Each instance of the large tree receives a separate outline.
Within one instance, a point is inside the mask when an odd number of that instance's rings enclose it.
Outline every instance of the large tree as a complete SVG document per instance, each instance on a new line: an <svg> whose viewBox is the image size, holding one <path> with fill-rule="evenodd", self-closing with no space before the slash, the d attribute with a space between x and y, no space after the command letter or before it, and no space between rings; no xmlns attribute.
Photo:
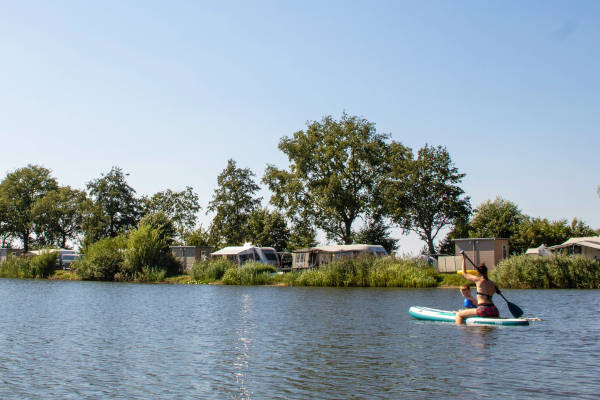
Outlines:
<svg viewBox="0 0 600 400"><path fill-rule="evenodd" d="M263 247L273 247L279 251L289 250L288 245L288 241L290 237L290 231L286 223L285 217L279 211L271 211L265 208L257 208L250 216L248 223L248 239L255 245Z"/></svg>
<svg viewBox="0 0 600 400"><path fill-rule="evenodd" d="M273 193L271 203L284 212L294 226L300 223L316 226L325 232L328 239L347 244L353 242L355 232L353 226L356 220L379 208L381 204L381 177L388 173L391 148L388 135L378 134L374 124L363 118L348 115L344 113L339 121L328 115L320 121L309 121L305 130L296 131L291 137L282 138L278 147L288 158L290 164L287 170L279 169L272 165L268 166L263 180ZM401 148L405 154L408 149L396 143L396 149Z"/></svg>
<svg viewBox="0 0 600 400"><path fill-rule="evenodd" d="M38 199L33 206L32 213L35 224L36 239L39 244L55 246L66 248L68 241L76 239L82 232L82 226L87 211L91 206L91 200L88 199L85 192L66 186L49 192L43 197Z"/></svg>
<svg viewBox="0 0 600 400"><path fill-rule="evenodd" d="M156 193L150 198L145 201L145 208L147 213L163 212L172 221L177 233L177 237L181 240L182 243L186 241L186 238L195 228L197 220L197 214L201 209L198 196L193 190L193 188L188 186L182 191L176 192L169 189L165 191Z"/></svg>
<svg viewBox="0 0 600 400"><path fill-rule="evenodd" d="M9 218L9 208L7 203L0 195L0 247L3 248L9 247L12 245L12 241L14 234L11 230L11 226Z"/></svg>
<svg viewBox="0 0 600 400"><path fill-rule="evenodd" d="M470 237L488 238L505 238L509 239L515 236L519 230L521 224L526 221L528 217L522 213L516 204L497 196L493 201L488 200L478 206L469 225L469 233Z"/></svg>
<svg viewBox="0 0 600 400"><path fill-rule="evenodd" d="M29 164L27 167L21 168L7 174L5 178L0 184L0 201L5 209L5 220L6 229L21 239L23 246L25 252L29 251L31 236L33 228L33 217L32 210L36 201L58 187L57 181L52 177L49 169L36 165Z"/></svg>
<svg viewBox="0 0 600 400"><path fill-rule="evenodd" d="M407 161L400 158L399 163L393 165L389 183L386 187L386 198L389 213L394 221L406 232L413 231L426 243L429 254L437 254L434 242L439 232L446 226L453 225L459 220L470 214L470 203L469 199L459 185L465 175L459 172L452 162L449 152L442 146L435 147L426 145L418 151L416 159Z"/></svg>
<svg viewBox="0 0 600 400"><path fill-rule="evenodd" d="M106 225L104 228L104 236L111 237L115 237L120 233L126 232L135 227L140 216L140 201L135 197L136 191L125 182L128 174L124 174L121 168L113 167L107 174L103 174L100 178L90 181L87 185L88 190L95 203L101 208L103 213L106 218Z"/></svg>
<svg viewBox="0 0 600 400"><path fill-rule="evenodd" d="M373 244L383 246L389 254L397 248L398 239L393 239L389 234L390 226L381 217L369 219L367 223L355 234L355 239L356 243Z"/></svg>
<svg viewBox="0 0 600 400"><path fill-rule="evenodd" d="M241 245L244 241L249 239L248 223L251 215L259 206L262 198L254 197L259 188L254 179L255 174L249 168L239 168L234 160L229 159L227 166L217 178L218 187L214 191L213 197L209 204L208 212L215 212L211 227L211 242L221 245Z"/></svg>

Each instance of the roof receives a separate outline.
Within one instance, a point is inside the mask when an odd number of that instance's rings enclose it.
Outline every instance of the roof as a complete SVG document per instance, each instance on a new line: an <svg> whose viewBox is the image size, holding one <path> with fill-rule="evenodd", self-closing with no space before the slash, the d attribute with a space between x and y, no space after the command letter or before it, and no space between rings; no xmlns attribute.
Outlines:
<svg viewBox="0 0 600 400"><path fill-rule="evenodd" d="M575 245L592 248L600 250L600 236L595 236L591 237L587 237L571 238L559 245L548 247L553 250L571 246Z"/></svg>
<svg viewBox="0 0 600 400"><path fill-rule="evenodd" d="M508 238L459 238L457 239L450 239L453 241L464 241L481 240L508 240Z"/></svg>
<svg viewBox="0 0 600 400"><path fill-rule="evenodd" d="M258 247L247 243L243 246L229 246L215 252L211 253L211 255L232 255L249 254L253 252L253 249L257 249L262 250L262 249L275 251L275 249L270 247Z"/></svg>
<svg viewBox="0 0 600 400"><path fill-rule="evenodd" d="M368 251L374 248L379 248L385 251L385 249L380 245L356 244L352 244L348 245L330 245L320 246L309 248L300 249L293 252L307 252L316 251L332 253L340 252L353 251L361 252L364 251Z"/></svg>

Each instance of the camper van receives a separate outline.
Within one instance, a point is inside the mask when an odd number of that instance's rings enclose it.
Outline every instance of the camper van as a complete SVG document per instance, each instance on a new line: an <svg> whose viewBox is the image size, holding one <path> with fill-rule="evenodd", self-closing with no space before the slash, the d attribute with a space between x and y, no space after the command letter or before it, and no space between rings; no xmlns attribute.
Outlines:
<svg viewBox="0 0 600 400"><path fill-rule="evenodd" d="M241 265L253 261L262 263L272 265L278 268L280 267L280 263L277 251L271 247L258 247L247 243L243 246L234 246L226 247L218 251L211 253L211 258L224 258L236 264Z"/></svg>
<svg viewBox="0 0 600 400"><path fill-rule="evenodd" d="M356 257L360 255L368 255L377 257L388 256L387 251L380 245L358 244L353 244L349 245L332 245L315 247L297 250L293 252L292 269L314 268L324 264L330 263L334 260Z"/></svg>

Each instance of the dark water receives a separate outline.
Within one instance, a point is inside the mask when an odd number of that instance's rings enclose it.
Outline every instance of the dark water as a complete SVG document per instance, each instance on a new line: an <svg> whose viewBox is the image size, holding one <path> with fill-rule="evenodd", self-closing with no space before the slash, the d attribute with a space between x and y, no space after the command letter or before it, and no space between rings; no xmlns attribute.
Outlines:
<svg viewBox="0 0 600 400"><path fill-rule="evenodd" d="M528 327L457 327L451 324L415 321L407 313L410 304L455 309L462 303L457 290L345 289L111 284L102 283L31 281L0 279L0 399L44 398L201 399L277 399L518 398L597 398L600 391L600 291L504 291L507 298L523 307L528 315L545 319ZM500 299L501 312L509 313Z"/></svg>

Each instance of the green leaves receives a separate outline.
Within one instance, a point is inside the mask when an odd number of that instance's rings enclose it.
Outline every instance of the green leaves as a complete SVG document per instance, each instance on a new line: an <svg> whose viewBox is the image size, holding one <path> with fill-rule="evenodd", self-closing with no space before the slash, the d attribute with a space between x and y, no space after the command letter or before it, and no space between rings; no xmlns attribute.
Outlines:
<svg viewBox="0 0 600 400"><path fill-rule="evenodd" d="M263 181L273 193L271 203L285 212L287 217L295 224L313 225L325 231L328 239L344 243L352 243L354 234L353 225L357 219L376 213L381 208L382 176L390 170L390 156L393 152L388 135L377 134L374 124L363 118L348 115L344 113L339 121L328 115L320 121L309 122L305 131L295 132L292 137L283 137L278 148L286 154L290 163L288 170L279 169L274 166L268 166ZM395 143L394 147L398 153L402 145Z"/></svg>
<svg viewBox="0 0 600 400"><path fill-rule="evenodd" d="M416 160L411 155L401 152L392 159L392 170L389 175L389 183L385 188L386 209L394 221L406 231L414 231L423 240L427 243L429 254L436 254L434 240L443 227L454 224L459 220L469 215L470 211L470 200L459 185L465 175L460 173L453 163L447 150L441 146L435 147L426 145L418 151Z"/></svg>
<svg viewBox="0 0 600 400"><path fill-rule="evenodd" d="M218 186L214 191L213 198L209 204L208 211L216 213L211 226L211 241L216 244L225 245L240 245L249 238L248 222L252 213L260 206L261 198L253 197L260 187L254 182L254 173L249 169L238 168L236 162L230 158L227 166L217 178Z"/></svg>

